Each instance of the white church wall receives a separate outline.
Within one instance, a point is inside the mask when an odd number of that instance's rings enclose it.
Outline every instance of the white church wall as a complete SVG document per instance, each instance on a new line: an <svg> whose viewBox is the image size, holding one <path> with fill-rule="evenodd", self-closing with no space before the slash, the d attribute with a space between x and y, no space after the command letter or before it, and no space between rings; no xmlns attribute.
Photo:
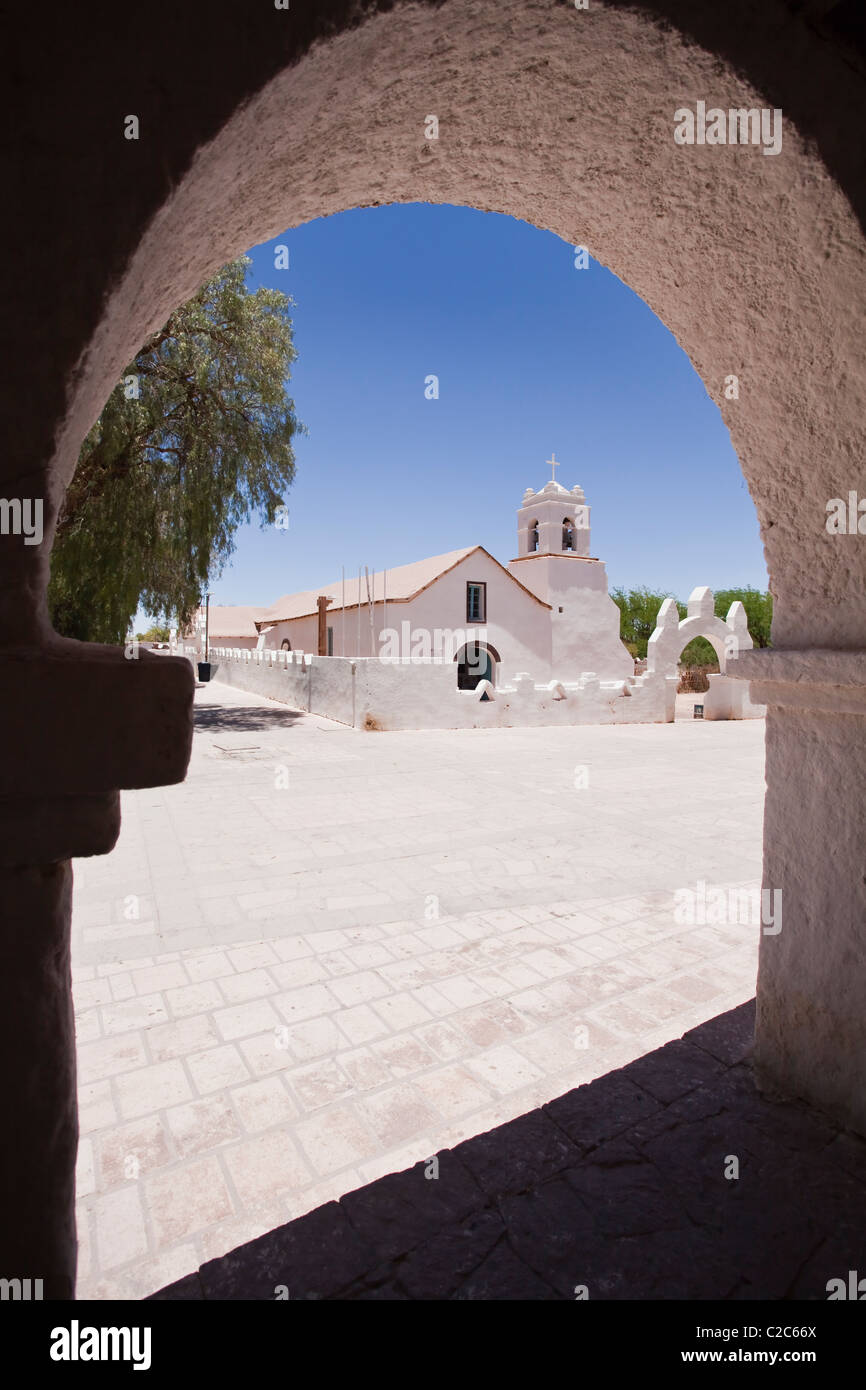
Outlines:
<svg viewBox="0 0 866 1390"><path fill-rule="evenodd" d="M550 612L510 579L505 571L483 552L477 550L410 600L385 602L379 590L374 595L372 630L369 607L327 610L327 625L333 629L333 656L368 659L387 654L392 645L383 635L386 630L396 632L400 655L411 659L414 645L419 651L422 638L432 646L436 632L462 634L457 641L473 641L478 633L499 653L504 678L528 668L542 678L550 673ZM289 639L293 650L317 652L318 638L317 615L279 622L265 634L265 649L279 649L283 640ZM482 623L466 623L466 584L475 581L487 584L487 620ZM339 589L331 596L340 604ZM421 633L416 645L412 637ZM456 669L452 677L456 688ZM449 661L456 652L448 652Z"/></svg>
<svg viewBox="0 0 866 1390"><path fill-rule="evenodd" d="M625 679L633 673L634 661L620 639L620 612L608 592L606 569L602 561L558 554L540 555L513 560L508 569L517 579L550 605L551 653L551 670L562 679L575 680L585 671L593 670L610 679Z"/></svg>
<svg viewBox="0 0 866 1390"><path fill-rule="evenodd" d="M215 644L222 645L228 645L242 649L254 649L257 644L257 637L245 635L246 636L219 634L215 635L211 633L209 636L209 647ZM203 640L199 646L203 648Z"/></svg>
<svg viewBox="0 0 866 1390"><path fill-rule="evenodd" d="M257 644L257 638L253 636L228 634L215 634L211 632L208 636L208 644L209 648L216 645L241 649L254 649ZM198 654L198 659L204 660L204 629L200 632L192 632L187 634L183 641L185 648L187 652L193 651Z"/></svg>
<svg viewBox="0 0 866 1390"><path fill-rule="evenodd" d="M499 653L501 662L498 674L501 679L508 679L524 668L537 673L539 680L550 673L550 613L533 596L511 581L507 573L486 554L479 551L466 558L408 603L399 605L400 619L409 619L413 628L431 630L438 628L465 631L468 640L472 640L476 631L483 630L487 643ZM486 584L487 611L484 623L470 624L466 622L466 585L472 581Z"/></svg>
<svg viewBox="0 0 866 1390"><path fill-rule="evenodd" d="M289 640L292 651L317 651L317 616L313 615L280 623L267 629L264 635L264 646L266 650L280 650L283 640Z"/></svg>
<svg viewBox="0 0 866 1390"><path fill-rule="evenodd" d="M569 679L577 678L583 671L594 670L611 679L626 679L634 673L634 660L620 639L621 612L608 593L606 576L601 566L603 585L574 587L553 593L552 634L552 667Z"/></svg>

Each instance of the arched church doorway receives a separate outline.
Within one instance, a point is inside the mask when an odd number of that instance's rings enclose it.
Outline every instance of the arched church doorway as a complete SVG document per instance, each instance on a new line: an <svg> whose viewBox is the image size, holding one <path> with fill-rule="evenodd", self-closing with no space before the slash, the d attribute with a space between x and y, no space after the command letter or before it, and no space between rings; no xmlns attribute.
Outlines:
<svg viewBox="0 0 866 1390"><path fill-rule="evenodd" d="M500 661L499 653L491 645L471 642L466 644L459 650L454 659L457 664L457 685L459 690L474 690L484 679L495 685L496 664Z"/></svg>

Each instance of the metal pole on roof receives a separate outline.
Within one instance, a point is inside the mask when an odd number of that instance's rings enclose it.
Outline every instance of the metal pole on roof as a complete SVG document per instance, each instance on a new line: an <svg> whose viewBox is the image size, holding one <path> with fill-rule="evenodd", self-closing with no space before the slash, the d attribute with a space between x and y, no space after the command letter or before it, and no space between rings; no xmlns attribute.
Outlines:
<svg viewBox="0 0 866 1390"><path fill-rule="evenodd" d="M345 649L345 567L341 565L341 602L342 606L341 613L341 656L345 657L346 654Z"/></svg>
<svg viewBox="0 0 866 1390"><path fill-rule="evenodd" d="M371 595L370 576L368 568L365 564L364 570L367 593L370 624L371 648L371 656L375 655L375 647L373 627L373 601Z"/></svg>
<svg viewBox="0 0 866 1390"><path fill-rule="evenodd" d="M359 564L358 573L358 595L357 618L356 651L356 657L360 657L361 610L361 567Z"/></svg>
<svg viewBox="0 0 866 1390"><path fill-rule="evenodd" d="M387 628L387 570L383 570L383 630Z"/></svg>

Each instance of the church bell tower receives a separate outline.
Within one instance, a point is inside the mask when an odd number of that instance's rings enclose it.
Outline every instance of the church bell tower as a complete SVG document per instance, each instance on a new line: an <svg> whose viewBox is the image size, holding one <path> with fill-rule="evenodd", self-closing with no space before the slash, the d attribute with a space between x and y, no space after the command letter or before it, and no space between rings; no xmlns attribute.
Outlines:
<svg viewBox="0 0 866 1390"><path fill-rule="evenodd" d="M575 560L590 561L590 511L582 488L578 484L569 490L552 477L539 492L527 487L518 514L518 555L509 567L512 573L538 596L548 602L548 590L580 583L576 575L557 574L561 566L550 561L561 561L565 567ZM559 465L554 453L548 463L554 473Z"/></svg>
<svg viewBox="0 0 866 1390"><path fill-rule="evenodd" d="M551 669L555 679L575 680L585 671L594 671L604 679L630 677L635 665L619 638L620 613L608 593L605 564L590 554L590 509L579 484L569 490L552 477L539 492L527 487L518 514L518 556L508 564L509 573L551 609ZM553 474L560 465L553 454L548 462Z"/></svg>

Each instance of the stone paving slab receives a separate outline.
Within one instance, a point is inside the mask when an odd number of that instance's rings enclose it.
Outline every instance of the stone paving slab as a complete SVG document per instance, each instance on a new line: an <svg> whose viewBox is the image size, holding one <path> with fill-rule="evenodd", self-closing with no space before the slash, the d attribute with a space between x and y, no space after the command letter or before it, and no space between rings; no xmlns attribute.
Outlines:
<svg viewBox="0 0 866 1390"><path fill-rule="evenodd" d="M756 1086L748 1055L755 1022L753 1001L692 1030L685 1037L502 1126L438 1154L435 1176L428 1160L366 1186L225 1255L152 1296L157 1299L339 1299L572 1300L583 1293L591 1299L826 1299L828 1282L866 1264L866 1143L801 1103L762 1093ZM740 1160L739 1176L725 1176L732 1155Z"/></svg>
<svg viewBox="0 0 866 1390"><path fill-rule="evenodd" d="M682 925L672 913L674 891L702 877L719 886L755 886L760 853L762 731L753 724L608 729L463 731L457 752L447 736L365 735L227 689L202 689L191 773L183 786L124 794L124 828L115 854L76 866L74 973L82 1139L78 1175L79 1298L139 1298L293 1218L515 1118L675 1037L753 994L758 942L755 927ZM642 1092L664 1101L681 1080L707 1080L709 1064L683 1044ZM257 739L268 755L253 763L213 755L227 724L232 738ZM302 795L292 797L272 785L276 754L309 773ZM576 741L597 772L590 797L571 786ZM699 783L702 815L680 816Z"/></svg>
<svg viewBox="0 0 866 1390"><path fill-rule="evenodd" d="M498 947L481 973L475 966L473 931L451 950L436 985L403 990L384 978L384 968L324 975L324 981L283 992L274 977L285 940L265 941L216 955L191 952L134 970L145 990L155 982L151 971L181 966L194 982L177 988L173 973L161 994L140 996L133 1011L108 1001L90 1007L102 1031L79 1045L82 1139L79 1172L79 1230L96 1245L92 1265L82 1262L80 1297L141 1297L162 1270L215 1253L383 1174L551 1100L574 1084L602 1074L688 1022L700 1022L707 1005L680 997L674 1015L652 1013L641 970L625 971L633 956L621 948L616 959L584 966L567 956L569 940L587 941L585 934L551 936L547 952L567 973L514 981L508 967L530 960L543 926L569 923L568 903L557 904L560 915L532 925L531 939L507 949L519 926L484 923L482 942ZM667 966L666 987L688 978L705 981L711 1003L723 1008L754 984L754 946L739 928L740 940L684 971ZM674 1046L642 1090L663 1102L721 1068L723 1062L682 1042ZM250 976L261 997L229 1005L239 982ZM84 985L110 983L130 972L108 965ZM677 937L670 914L658 913L658 926ZM384 941L400 940L410 924L400 922ZM288 962L316 960L315 943L302 939L313 953ZM338 987L358 979L364 987L341 993Z"/></svg>

